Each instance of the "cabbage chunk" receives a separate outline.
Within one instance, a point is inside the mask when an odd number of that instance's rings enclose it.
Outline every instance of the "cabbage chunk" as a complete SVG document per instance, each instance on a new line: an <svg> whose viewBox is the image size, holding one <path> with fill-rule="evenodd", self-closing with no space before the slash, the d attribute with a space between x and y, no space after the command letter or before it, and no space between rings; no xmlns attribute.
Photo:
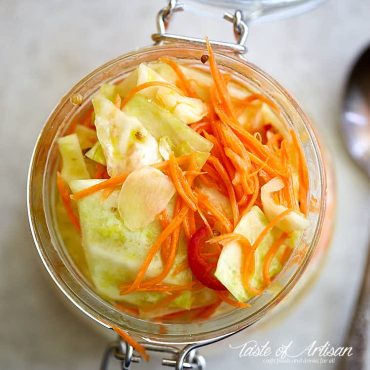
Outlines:
<svg viewBox="0 0 370 370"><path fill-rule="evenodd" d="M98 141L90 150L85 153L85 156L93 161L105 166L106 165L106 161L102 147L100 143Z"/></svg>
<svg viewBox="0 0 370 370"><path fill-rule="evenodd" d="M160 87L157 91L156 97L159 102L167 109L184 122L188 124L201 120L207 113L207 107L200 99L189 97L183 96L176 92L165 87Z"/></svg>
<svg viewBox="0 0 370 370"><path fill-rule="evenodd" d="M147 131L136 117L132 117L123 112L119 109L109 100L100 94L97 94L93 99L93 103L95 111L95 123L97 131L97 135L105 156L109 176L116 176L126 172L129 172L141 167L162 161L159 153L157 140Z"/></svg>
<svg viewBox="0 0 370 370"><path fill-rule="evenodd" d="M215 275L237 300L243 302L247 301L253 297L244 287L241 277L242 247L240 243L236 241L225 243L219 258L216 270ZM249 212L242 217L235 229L234 233L243 235L252 245L260 234L268 224L268 220L264 214L258 206L253 206ZM281 234L274 229L269 231L263 240L257 248L255 252L255 271L250 281L251 286L257 289L262 288L263 280L263 262L265 256L275 240ZM270 266L270 276L274 276L280 271L282 267L278 257L280 252L284 250L285 246L281 245L279 252L273 259Z"/></svg>
<svg viewBox="0 0 370 370"><path fill-rule="evenodd" d="M88 149L92 147L96 144L97 140L96 131L83 125L77 124L75 129L75 133L77 134L80 144L81 149L83 150Z"/></svg>
<svg viewBox="0 0 370 370"><path fill-rule="evenodd" d="M144 96L136 95L130 100L124 108L123 111L129 115L138 118L144 127L158 140L162 137L168 137L174 145L176 155L176 149L188 148L189 153L181 153L184 154L189 154L194 151L203 152L210 152L213 146L211 142L200 135L167 110L152 102L148 101Z"/></svg>
<svg viewBox="0 0 370 370"><path fill-rule="evenodd" d="M156 99L163 107L167 109L177 117L187 124L198 121L207 114L207 106L199 99L184 96L173 90L165 87L148 87L148 88L141 90L138 94L151 99ZM168 82L174 85L176 82L168 81L146 64L141 63L136 70L131 73L126 79L117 86L117 91L123 98L136 86L149 82L157 81L164 82Z"/></svg>
<svg viewBox="0 0 370 370"><path fill-rule="evenodd" d="M71 134L58 139L58 144L59 150L62 160L62 168L61 175L64 181L65 181L69 184L72 180L81 179L89 179L90 176L85 163L77 134Z"/></svg>
<svg viewBox="0 0 370 370"><path fill-rule="evenodd" d="M160 234L162 229L158 221L154 221L139 231L132 231L126 227L120 216L117 208L118 204L119 190L115 190L108 198L102 201L102 190L77 201L81 226L82 240L91 279L98 293L107 299L128 302L139 305L146 303L154 303L162 298L163 294L144 292L136 292L121 296L118 289L121 284L133 281L149 250ZM192 278L190 270L188 269L174 275L172 270L163 283L182 285L190 282ZM144 278L154 277L161 272L163 266L159 252L153 259ZM187 259L187 252L186 243L183 236L180 237L178 250L173 269ZM103 180L76 180L71 182L71 188L74 193L101 182ZM168 214L172 217L174 201L168 205Z"/></svg>
<svg viewBox="0 0 370 370"><path fill-rule="evenodd" d="M265 213L269 220L273 219L283 212L287 210L287 207L284 206L275 202L272 195L275 192L279 191L284 188L284 182L279 178L277 177L272 179L267 183L261 187L261 198L263 209ZM296 211L292 211L283 218L277 225L277 227L284 231L288 232L295 231L300 231L305 229L309 226L309 222L302 213Z"/></svg>

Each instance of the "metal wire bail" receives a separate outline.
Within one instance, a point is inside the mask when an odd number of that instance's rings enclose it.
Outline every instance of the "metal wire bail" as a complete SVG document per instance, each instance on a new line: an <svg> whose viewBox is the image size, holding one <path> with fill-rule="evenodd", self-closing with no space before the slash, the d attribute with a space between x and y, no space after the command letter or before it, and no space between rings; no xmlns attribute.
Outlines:
<svg viewBox="0 0 370 370"><path fill-rule="evenodd" d="M205 370L206 364L205 358L199 354L194 345L187 346L181 350L179 348L171 346L167 346L151 343L141 343L147 351L163 353L170 355L162 359L162 365L168 367L172 367L176 370ZM120 339L118 340L109 344L104 352L100 368L100 370L108 370L109 368L110 360L113 358L119 361L122 370L129 370L132 363L137 363L141 362L141 356L134 354L134 350L132 346Z"/></svg>
<svg viewBox="0 0 370 370"><path fill-rule="evenodd" d="M176 0L169 0L168 4L158 12L156 20L157 26L157 33L152 34L152 38L156 45L165 42L178 42L196 44L205 45L205 40L198 38L181 35L172 34L167 32L167 29L172 16L177 12L185 10L184 4L179 2ZM243 54L247 52L247 49L245 45L248 35L248 27L246 23L243 19L243 13L239 10L235 10L234 14L229 13L225 13L223 18L233 24L233 29L236 40L236 43L218 41L210 40L211 44L215 47L234 52L239 54Z"/></svg>

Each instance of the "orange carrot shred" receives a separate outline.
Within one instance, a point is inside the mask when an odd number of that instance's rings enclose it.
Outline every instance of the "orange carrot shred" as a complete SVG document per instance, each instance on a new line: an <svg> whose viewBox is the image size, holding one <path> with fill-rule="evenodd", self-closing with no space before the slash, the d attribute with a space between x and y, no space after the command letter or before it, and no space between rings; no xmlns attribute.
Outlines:
<svg viewBox="0 0 370 370"><path fill-rule="evenodd" d="M69 218L71 222L79 232L81 230L80 223L78 217L74 212L71 202L70 193L68 186L66 185L59 172L57 172L57 187L61 197L64 207Z"/></svg>
<svg viewBox="0 0 370 370"><path fill-rule="evenodd" d="M288 237L288 234L284 233L272 244L272 245L269 249L264 259L263 266L263 277L265 286L269 285L271 283L270 272L270 266L273 259L279 249Z"/></svg>
<svg viewBox="0 0 370 370"><path fill-rule="evenodd" d="M170 223L160 235L156 241L152 246L149 251L144 261L137 274L135 279L131 285L128 290L124 285L121 290L121 294L126 294L133 291L139 287L152 260L161 247L163 242L175 231L182 222L188 211L188 207L184 205L177 215L172 219ZM150 280L153 281L153 278Z"/></svg>
<svg viewBox="0 0 370 370"><path fill-rule="evenodd" d="M177 191L180 196L185 202L193 211L197 210L197 200L177 163L173 153L170 153L169 164L169 170L171 179Z"/></svg>
<svg viewBox="0 0 370 370"><path fill-rule="evenodd" d="M164 58L160 58L160 61L169 65L173 70L176 74L178 78L180 87L185 93L188 96L193 97L197 97L196 93L194 91L188 80L181 69L178 63L177 63L173 60L172 59L163 57Z"/></svg>
<svg viewBox="0 0 370 370"><path fill-rule="evenodd" d="M295 147L297 152L299 163L299 175L300 179L299 194L299 199L301 211L305 214L307 214L308 208L308 201L307 196L309 183L308 178L308 171L307 166L304 155L303 150L294 131L291 129L291 134L293 141Z"/></svg>
<svg viewBox="0 0 370 370"><path fill-rule="evenodd" d="M209 61L211 74L215 85L217 95L220 100L220 102L225 109L228 114L235 119L235 115L231 100L223 77L217 65L213 51L210 43L207 37L206 39L206 43L209 56Z"/></svg>
<svg viewBox="0 0 370 370"><path fill-rule="evenodd" d="M145 361L149 361L149 356L146 351L145 347L139 343L132 337L126 332L119 328L115 326L112 326L112 329L126 342L130 345L142 356Z"/></svg>
<svg viewBox="0 0 370 370"><path fill-rule="evenodd" d="M259 235L254 243L252 247L253 250L257 249L260 244L270 230L274 227L285 217L294 210L290 209L287 209L281 213L269 222L267 226L264 229Z"/></svg>
<svg viewBox="0 0 370 370"><path fill-rule="evenodd" d="M123 174L106 180L87 188L75 193L71 196L72 199L77 200L81 199L92 194L93 194L98 191L115 186L121 185L126 179L128 175L127 174Z"/></svg>
<svg viewBox="0 0 370 370"><path fill-rule="evenodd" d="M216 293L221 300L234 307L239 308L246 308L250 307L250 305L246 303L237 301L234 299L230 297L229 293L226 292L216 291Z"/></svg>
<svg viewBox="0 0 370 370"><path fill-rule="evenodd" d="M232 185L230 180L225 170L218 159L212 156L207 160L215 167L215 168L218 172L227 190L231 205L233 216L234 226L234 228L239 220L239 209L236 200L235 192Z"/></svg>
<svg viewBox="0 0 370 370"><path fill-rule="evenodd" d="M161 256L163 264L166 260L167 260L169 252L171 242L171 238L170 237L166 239L166 240L162 246L161 249ZM161 224L163 231L169 224L170 222L167 211L166 209L159 213L158 218Z"/></svg>

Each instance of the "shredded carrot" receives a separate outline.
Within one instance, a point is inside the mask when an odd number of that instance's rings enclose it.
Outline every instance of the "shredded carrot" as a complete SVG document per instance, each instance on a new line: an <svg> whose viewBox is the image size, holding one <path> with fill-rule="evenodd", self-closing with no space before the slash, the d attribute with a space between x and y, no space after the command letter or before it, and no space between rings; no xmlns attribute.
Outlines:
<svg viewBox="0 0 370 370"><path fill-rule="evenodd" d="M119 94L117 94L114 102L115 106L120 109L121 108L121 104L122 102L121 98Z"/></svg>
<svg viewBox="0 0 370 370"><path fill-rule="evenodd" d="M293 188L293 183L292 174L291 163L289 163L288 151L287 150L286 146L286 142L284 139L281 144L281 148L282 158L287 169L287 177L283 180L285 185L283 189L281 190L283 190L285 194L285 198L287 199L287 207L296 209L297 211L299 209L296 199Z"/></svg>
<svg viewBox="0 0 370 370"><path fill-rule="evenodd" d="M262 163L266 158L271 157L271 159L276 161L278 165L278 160L273 156L270 149L264 145L253 135L246 130L240 125L235 121L229 118L228 116L222 108L216 105L215 107L216 111L222 122L229 126L236 134L245 146L245 147L251 151L249 154L251 155L253 152L259 158Z"/></svg>
<svg viewBox="0 0 370 370"><path fill-rule="evenodd" d="M226 85L223 77L217 65L213 51L208 39L206 37L207 51L208 49L209 58L210 70L215 86L217 96L220 100L220 102L228 114L235 119L235 115L230 96Z"/></svg>
<svg viewBox="0 0 370 370"><path fill-rule="evenodd" d="M238 241L246 238L242 235L237 233L231 232L228 233L225 233L218 236L216 236L207 240L207 243L212 244L216 244L228 242L233 241Z"/></svg>
<svg viewBox="0 0 370 370"><path fill-rule="evenodd" d="M188 215L188 219L190 235L192 236L195 232L196 230L196 226L194 214L195 213L190 210L189 209Z"/></svg>
<svg viewBox="0 0 370 370"><path fill-rule="evenodd" d="M202 130L206 130L207 133L210 128L210 122L208 121L201 121L191 124L190 126L193 130L197 132L201 132Z"/></svg>
<svg viewBox="0 0 370 370"><path fill-rule="evenodd" d="M181 89L184 91L187 96L193 97L197 97L197 96L192 87L190 84L189 80L187 79L178 63L177 63L173 60L169 58L162 57L161 59L160 57L160 61L169 65L177 75L179 84Z"/></svg>
<svg viewBox="0 0 370 370"><path fill-rule="evenodd" d="M236 153L232 150L228 148L225 148L225 154L229 157L237 171L238 177L234 176L234 178L232 182L235 184L240 184L242 187L244 195L245 194L250 194L251 192L248 182L248 166L246 165L244 160Z"/></svg>
<svg viewBox="0 0 370 370"><path fill-rule="evenodd" d="M230 201L231 206L233 215L234 227L236 226L239 220L239 209L236 200L235 192L231 182L225 170L218 159L214 156L210 156L208 160L214 167L219 174L227 190Z"/></svg>
<svg viewBox="0 0 370 370"><path fill-rule="evenodd" d="M255 204L257 200L260 190L259 182L258 177L256 174L254 177L254 188L253 193L245 208L244 208L242 213L243 215L247 214L250 210Z"/></svg>
<svg viewBox="0 0 370 370"><path fill-rule="evenodd" d="M179 224L172 233L171 238L171 242L169 248L167 252L165 263L162 272L157 276L145 281L145 284L148 285L157 284L166 278L166 277L170 272L172 268L177 254L180 233L181 229ZM182 204L181 198L178 198L175 206L174 215L177 215ZM183 219L187 217L185 215Z"/></svg>
<svg viewBox="0 0 370 370"><path fill-rule="evenodd" d="M171 243L171 239L169 236L165 241L161 248L161 256L163 264L166 260L167 260L170 248ZM161 224L163 230L168 226L170 222L167 211L165 208L160 214L159 212L158 218Z"/></svg>
<svg viewBox="0 0 370 370"><path fill-rule="evenodd" d="M267 166L269 161L269 157L258 167L257 168L255 171L249 173L248 176L249 177L254 177L254 176L259 174L260 171L264 170L266 166ZM259 161L258 158L257 161ZM256 162L256 159L255 160Z"/></svg>
<svg viewBox="0 0 370 370"><path fill-rule="evenodd" d="M279 260L282 265L285 265L286 261L287 262L291 255L293 250L291 247L287 246L286 247L284 251Z"/></svg>
<svg viewBox="0 0 370 370"><path fill-rule="evenodd" d="M197 200L189 185L184 176L172 152L169 159L169 170L172 181L177 191L180 196L185 202L193 211L197 210Z"/></svg>
<svg viewBox="0 0 370 370"><path fill-rule="evenodd" d="M179 263L173 271L173 276L175 276L180 273L184 271L189 268L188 263L188 261L186 260L182 261L184 262Z"/></svg>
<svg viewBox="0 0 370 370"><path fill-rule="evenodd" d="M181 95L183 95L183 92L178 88L172 84L162 81L149 81L151 82L146 82L137 86L130 90L122 102L121 107L121 109L124 108L127 103L139 92L145 89L152 87L165 87L174 91L180 94Z"/></svg>
<svg viewBox="0 0 370 370"><path fill-rule="evenodd" d="M92 194L93 194L98 191L115 186L121 185L126 179L128 175L127 174L123 174L106 180L87 188L75 193L71 196L72 199L77 200L81 199Z"/></svg>
<svg viewBox="0 0 370 370"><path fill-rule="evenodd" d="M57 187L60 194L61 198L62 201L67 214L71 222L75 227L79 232L81 229L79 220L73 209L71 202L70 193L68 186L66 185L59 172L57 172Z"/></svg>
<svg viewBox="0 0 370 370"><path fill-rule="evenodd" d="M149 361L149 356L146 351L145 347L139 343L132 337L126 332L119 328L115 326L112 326L112 329L126 342L130 345L142 356L145 361Z"/></svg>
<svg viewBox="0 0 370 370"><path fill-rule="evenodd" d="M135 290L139 287L152 260L161 247L163 242L175 231L182 222L188 211L188 207L184 206L179 212L171 221L169 225L165 228L156 241L152 246L149 251L144 261L137 274L135 279L131 285L128 289L124 287L120 294L126 294Z"/></svg>
<svg viewBox="0 0 370 370"><path fill-rule="evenodd" d="M270 284L271 283L270 270L270 266L273 259L276 254L285 241L288 237L288 234L284 233L282 233L282 235L272 244L264 258L263 267L263 273L264 285L266 286Z"/></svg>
<svg viewBox="0 0 370 370"><path fill-rule="evenodd" d="M179 166L188 164L191 159L193 155L194 154L189 154L177 157L176 156L176 160ZM162 170L166 169L169 165L170 160L165 160L167 161L164 161L150 165L153 167Z"/></svg>
<svg viewBox="0 0 370 370"><path fill-rule="evenodd" d="M225 232L231 232L232 228L233 228L231 223L229 220L222 211L213 206L206 195L200 192L198 192L198 197L201 207L204 207L205 210L209 212L223 225Z"/></svg>
<svg viewBox="0 0 370 370"><path fill-rule="evenodd" d="M305 160L303 150L299 142L295 132L291 129L291 134L294 146L295 146L298 158L299 164L299 175L300 179L299 194L300 209L306 216L308 209L308 186L309 186L307 165Z"/></svg>
<svg viewBox="0 0 370 370"><path fill-rule="evenodd" d="M262 167L263 165L263 170L271 176L273 177L277 176L284 177L286 176L286 172L281 171L279 168L274 168L267 164L268 162L268 158L264 161L262 160L257 156L250 152L249 155L252 163ZM261 168L260 172L262 170Z"/></svg>
<svg viewBox="0 0 370 370"><path fill-rule="evenodd" d="M246 308L250 307L250 305L246 303L237 301L235 299L231 298L229 293L227 292L215 291L219 298L226 303L234 307L239 308Z"/></svg>
<svg viewBox="0 0 370 370"><path fill-rule="evenodd" d="M255 271L255 255L254 251L251 247L249 240L246 244L245 240L241 240L242 251L243 257L241 267L241 278L244 288L249 294L253 295L257 295L262 294L263 288L258 289L252 286L250 280L253 275Z"/></svg>
<svg viewBox="0 0 370 370"><path fill-rule="evenodd" d="M274 227L283 219L290 213L294 210L291 209L288 209L281 213L269 222L269 223L259 235L252 247L253 250L256 250L265 237L268 233Z"/></svg>
<svg viewBox="0 0 370 370"><path fill-rule="evenodd" d="M239 104L249 104L256 100L258 100L263 102L270 106L274 111L278 111L279 110L275 103L274 103L269 99L265 96L261 94L256 93L252 93L252 94L240 101Z"/></svg>
<svg viewBox="0 0 370 370"><path fill-rule="evenodd" d="M193 280L193 282L186 284L182 285L166 284L159 284L155 285L145 284L145 282L142 283L139 287L135 289L135 292L167 292L184 291L192 289L194 290L195 283ZM120 290L124 293L121 293L122 295L127 294L129 294L125 292L130 288L130 285L121 285Z"/></svg>
<svg viewBox="0 0 370 370"><path fill-rule="evenodd" d="M195 319L206 319L213 315L222 302L222 300L219 300L214 303L207 306L202 307L193 317Z"/></svg>
<svg viewBox="0 0 370 370"><path fill-rule="evenodd" d="M214 144L215 146L213 151L212 149L212 154L219 159L220 163L222 164L226 171L230 179L234 178L235 174L235 169L232 164L230 160L226 155L224 151L224 147L227 146L227 142L223 131L222 131L218 121L212 121L212 131L214 135Z"/></svg>
<svg viewBox="0 0 370 370"><path fill-rule="evenodd" d="M108 198L114 191L116 188L115 186L111 186L111 187L104 189L102 195L102 199L104 200Z"/></svg>
<svg viewBox="0 0 370 370"><path fill-rule="evenodd" d="M139 315L139 312L138 308L134 307L127 306L126 304L119 303L115 303L114 306L120 310L126 313L128 313L134 315Z"/></svg>

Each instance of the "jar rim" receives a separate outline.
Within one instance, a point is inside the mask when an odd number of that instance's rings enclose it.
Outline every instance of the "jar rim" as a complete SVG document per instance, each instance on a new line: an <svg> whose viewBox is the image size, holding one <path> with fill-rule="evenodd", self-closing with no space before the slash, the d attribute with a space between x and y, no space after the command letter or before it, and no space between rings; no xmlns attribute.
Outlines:
<svg viewBox="0 0 370 370"><path fill-rule="evenodd" d="M48 204L50 185L47 172L50 164L50 152L60 131L59 122L67 122L77 107L71 103L71 96L78 94L91 97L93 87L100 86L101 82L113 81L118 76L107 73L115 66L126 65L137 66L139 57L148 61L158 59L158 54L177 55L181 58L199 58L204 50L201 46L177 45L171 44L144 48L123 55L106 63L89 74L75 85L61 100L47 120L36 143L29 168L27 191L28 216L36 247L44 265L58 287L74 305L91 318L103 325L110 328L112 324L150 341L179 344L214 341L233 334L253 324L264 316L273 307L284 298L301 277L311 258L320 237L326 205L325 201L326 177L319 144L310 122L297 103L283 87L267 74L252 64L234 55L215 52L216 59L223 68L228 68L241 75L247 80L254 79L255 83L264 84L277 94L274 99L279 99L289 106L290 112L296 119L295 124L301 123L309 141L310 149L314 158L320 198L319 212L309 247L294 273L286 282L279 292L250 315L245 314L246 310L234 309L230 313L211 319L201 325L201 332L197 323L159 323L134 317L116 309L101 298L84 283L81 276L75 271L61 250L51 220L50 208ZM49 138L51 130L55 134ZM49 145L45 145L46 138Z"/></svg>

